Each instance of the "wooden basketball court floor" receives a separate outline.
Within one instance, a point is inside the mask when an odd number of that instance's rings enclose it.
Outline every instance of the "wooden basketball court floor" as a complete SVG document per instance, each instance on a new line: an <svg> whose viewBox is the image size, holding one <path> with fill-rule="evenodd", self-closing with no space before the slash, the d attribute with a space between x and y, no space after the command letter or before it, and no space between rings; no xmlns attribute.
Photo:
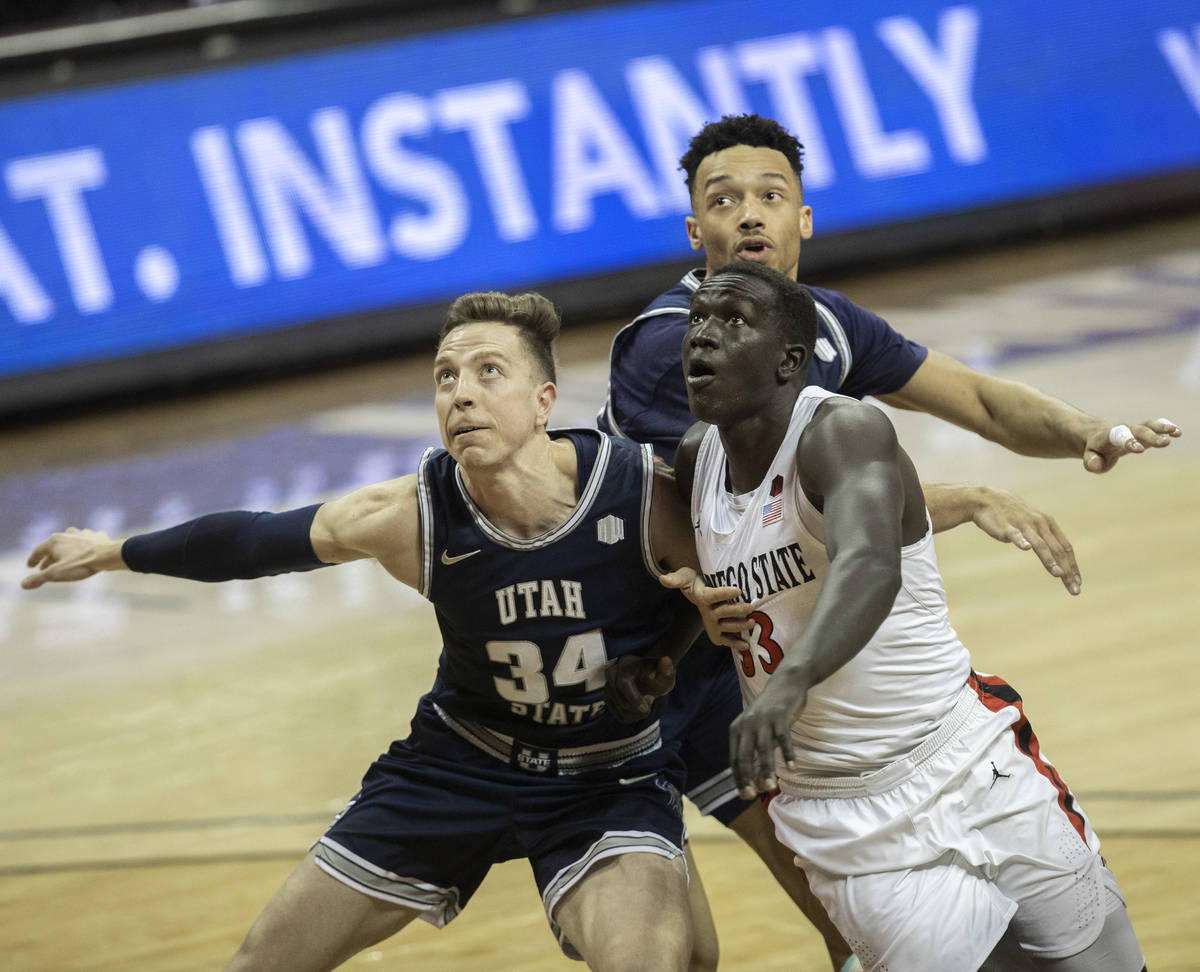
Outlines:
<svg viewBox="0 0 1200 972"><path fill-rule="evenodd" d="M432 437L428 361L423 356L172 403L96 414L0 435L0 644L0 968L8 970L190 970L219 968L270 895L355 788L369 762L405 731L417 698L430 683L439 647L430 609L370 564L225 586L121 574L27 594L16 589L32 541L71 522L131 532L217 508L297 505L412 468L417 448ZM1011 489L1055 515L1073 543L1084 573L1083 595L1073 599L1026 554L964 526L937 539L953 620L980 670L1002 674L1020 690L1043 745L1094 820L1154 971L1200 969L1194 941L1200 922L1200 688L1195 657L1200 620L1200 219L1194 215L1124 230L819 283L839 287L913 337L1004 375L1019 377L1114 421L1169 416L1186 432L1165 452L1127 459L1109 476L1090 476L1074 461L1026 460L920 415L894 414L900 433L927 481L980 481ZM524 862L496 867L463 915L440 933L421 923L349 963L352 968L547 970L575 967L557 952ZM818 940L749 852L719 827L691 815L694 847L715 912L727 970L827 969ZM568 329L561 342L559 424L589 424L603 396L606 352L615 325Z"/></svg>

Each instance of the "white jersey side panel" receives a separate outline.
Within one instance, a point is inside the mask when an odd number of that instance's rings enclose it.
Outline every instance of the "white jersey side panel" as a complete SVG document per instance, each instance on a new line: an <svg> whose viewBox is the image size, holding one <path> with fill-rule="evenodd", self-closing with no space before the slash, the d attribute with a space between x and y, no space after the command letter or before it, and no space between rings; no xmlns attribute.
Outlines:
<svg viewBox="0 0 1200 972"><path fill-rule="evenodd" d="M902 586L890 613L864 648L846 665L810 691L806 705L792 725L797 752L797 768L777 767L781 784L798 775L853 775L875 771L905 755L931 734L953 706L969 673L969 654L950 625L930 529L922 539L902 549ZM733 653L747 706L759 694L784 655L802 639L831 564L823 541L823 517L807 499L796 477L796 454L799 438L820 404L834 394L810 385L798 397L787 433L767 475L754 493L733 497L726 488L726 458L716 428L708 430L698 453L692 500L700 563L710 584L739 586L754 609L753 650Z"/></svg>

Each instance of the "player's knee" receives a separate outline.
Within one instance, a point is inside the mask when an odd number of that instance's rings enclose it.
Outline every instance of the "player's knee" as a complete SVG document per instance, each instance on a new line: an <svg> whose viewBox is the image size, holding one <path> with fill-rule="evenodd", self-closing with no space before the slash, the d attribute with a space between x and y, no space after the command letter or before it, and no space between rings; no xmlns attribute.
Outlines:
<svg viewBox="0 0 1200 972"><path fill-rule="evenodd" d="M664 923L655 927L652 935L643 934L614 936L606 942L603 968L621 972L685 972L696 967L690 964L693 953L690 927L676 923ZM699 967L705 969L716 968L712 965Z"/></svg>

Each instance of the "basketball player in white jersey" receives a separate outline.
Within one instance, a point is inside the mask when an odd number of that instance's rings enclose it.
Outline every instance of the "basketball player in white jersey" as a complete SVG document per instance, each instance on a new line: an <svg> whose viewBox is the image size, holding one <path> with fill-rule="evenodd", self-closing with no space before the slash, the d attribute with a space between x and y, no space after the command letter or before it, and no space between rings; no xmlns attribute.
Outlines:
<svg viewBox="0 0 1200 972"><path fill-rule="evenodd" d="M742 262L711 273L694 295L682 353L691 411L702 421L687 434L677 454L677 477L691 504L700 560L708 584L738 586L749 609L745 646L733 652L747 706L730 730L732 771L743 796L780 789L768 807L781 840L794 851L814 890L865 968L893 972L1044 969L1056 972L1136 972L1145 965L1117 883L1099 853L1099 840L1057 772L1043 757L1016 692L1000 679L972 672L968 652L950 626L919 478L882 410L803 383L818 325L812 298L801 285L769 268Z"/></svg>

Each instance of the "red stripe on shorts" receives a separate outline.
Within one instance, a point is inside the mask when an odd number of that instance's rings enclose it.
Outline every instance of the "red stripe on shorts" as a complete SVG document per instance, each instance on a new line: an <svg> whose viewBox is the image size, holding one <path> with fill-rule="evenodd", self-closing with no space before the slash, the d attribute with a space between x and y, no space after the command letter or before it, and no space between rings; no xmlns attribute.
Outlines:
<svg viewBox="0 0 1200 972"><path fill-rule="evenodd" d="M996 676L982 676L971 670L967 683L976 693L982 703L991 711L998 712L1009 706L1016 707L1020 717L1012 728L1018 749L1030 758L1038 772L1053 785L1057 793L1057 801L1072 826L1087 844L1086 823L1081 813L1075 808L1073 795L1053 766L1044 760L1040 753L1040 744L1023 709L1023 701L1015 689Z"/></svg>

